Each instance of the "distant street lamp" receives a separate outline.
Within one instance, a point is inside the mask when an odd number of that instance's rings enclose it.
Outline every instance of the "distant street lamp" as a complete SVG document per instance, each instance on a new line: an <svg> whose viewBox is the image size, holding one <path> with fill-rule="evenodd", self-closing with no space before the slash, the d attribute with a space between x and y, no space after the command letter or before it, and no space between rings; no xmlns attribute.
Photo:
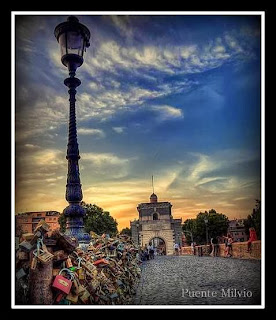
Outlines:
<svg viewBox="0 0 276 320"><path fill-rule="evenodd" d="M208 220L206 217L204 220L206 228L206 243L207 245L209 241L208 238Z"/></svg>
<svg viewBox="0 0 276 320"><path fill-rule="evenodd" d="M80 158L77 137L75 102L76 88L82 83L79 79L75 77L76 71L83 63L83 58L84 52L89 45L90 33L89 29L86 26L82 25L76 17L70 16L67 21L59 24L55 29L54 34L60 46L61 54L61 63L68 68L69 74L69 78L64 79L64 83L69 89L70 112L69 121L69 132L67 148L68 171L67 175L66 198L70 205L66 207L63 212L66 218L66 229L65 234L69 235L78 239L79 242L88 243L91 239L89 235L84 233L84 227L83 218L85 214L85 210L80 204L83 198L80 180L79 170L79 166L78 162Z"/></svg>

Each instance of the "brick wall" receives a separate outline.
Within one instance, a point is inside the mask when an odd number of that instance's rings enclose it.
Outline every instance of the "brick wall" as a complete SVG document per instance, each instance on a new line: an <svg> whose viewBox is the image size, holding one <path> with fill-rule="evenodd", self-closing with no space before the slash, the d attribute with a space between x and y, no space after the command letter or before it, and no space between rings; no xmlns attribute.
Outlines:
<svg viewBox="0 0 276 320"><path fill-rule="evenodd" d="M247 242L236 242L232 244L232 257L234 258L247 259L261 259L261 241L259 240L257 241L252 242L252 249L251 253L247 253ZM189 247L182 247L181 251L182 255L192 255L192 249L189 245ZM205 245L201 246L195 246L198 247L202 247L203 256L204 255L209 255L210 250L210 245L207 246ZM225 244L221 244L220 243L219 248L218 256L223 257L224 257Z"/></svg>

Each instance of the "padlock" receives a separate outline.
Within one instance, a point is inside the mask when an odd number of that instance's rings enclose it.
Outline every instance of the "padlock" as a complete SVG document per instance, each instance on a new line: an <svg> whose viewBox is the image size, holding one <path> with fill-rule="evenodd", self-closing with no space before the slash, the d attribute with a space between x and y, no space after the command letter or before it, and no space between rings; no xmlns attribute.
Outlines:
<svg viewBox="0 0 276 320"><path fill-rule="evenodd" d="M71 290L70 292L75 295L78 294L79 289L79 285L77 281L77 278L74 277L72 285Z"/></svg>
<svg viewBox="0 0 276 320"><path fill-rule="evenodd" d="M79 284L78 291L78 295L81 295L85 292L86 288L84 286L80 285Z"/></svg>
<svg viewBox="0 0 276 320"><path fill-rule="evenodd" d="M112 294L116 292L116 290L113 284L111 283L107 284L106 283L106 288L109 293Z"/></svg>
<svg viewBox="0 0 276 320"><path fill-rule="evenodd" d="M116 282L119 287L124 287L124 284L123 283L119 278Z"/></svg>
<svg viewBox="0 0 276 320"><path fill-rule="evenodd" d="M85 271L81 266L81 264L82 258L77 258L78 263L77 272L76 270L79 280L85 280Z"/></svg>
<svg viewBox="0 0 276 320"><path fill-rule="evenodd" d="M96 261L93 263L95 266L104 266L109 265L109 264L108 260L104 259L100 259Z"/></svg>
<svg viewBox="0 0 276 320"><path fill-rule="evenodd" d="M113 301L113 299L117 299L119 297L117 293L115 293L117 292L113 293L109 296Z"/></svg>
<svg viewBox="0 0 276 320"><path fill-rule="evenodd" d="M33 248L34 249L35 246L29 242L25 240L19 244L19 248L24 251L26 252L30 252Z"/></svg>
<svg viewBox="0 0 276 320"><path fill-rule="evenodd" d="M77 247L75 251L73 253L78 256L82 256L84 254L84 250L83 250L79 247Z"/></svg>
<svg viewBox="0 0 276 320"><path fill-rule="evenodd" d="M76 272L77 271L77 267L73 266L68 268L71 270L69 271Z"/></svg>
<svg viewBox="0 0 276 320"><path fill-rule="evenodd" d="M20 269L16 272L16 276L17 280L21 279L22 277L26 276L26 273L22 267L21 269Z"/></svg>
<svg viewBox="0 0 276 320"><path fill-rule="evenodd" d="M20 286L22 287L24 291L27 291L28 287L28 285L21 280L23 279L20 279L19 282L20 282Z"/></svg>
<svg viewBox="0 0 276 320"><path fill-rule="evenodd" d="M91 231L90 230L90 235L93 239L97 239L99 237L95 232Z"/></svg>
<svg viewBox="0 0 276 320"><path fill-rule="evenodd" d="M38 239L42 237L42 232L40 231L36 231L34 235L33 233L33 236L31 240L30 239L31 244L36 244Z"/></svg>
<svg viewBox="0 0 276 320"><path fill-rule="evenodd" d="M121 296L123 296L124 293L122 289L120 287L117 289L117 293Z"/></svg>
<svg viewBox="0 0 276 320"><path fill-rule="evenodd" d="M53 277L54 276L57 276L59 274L60 270L61 269L58 269L54 268L52 272Z"/></svg>
<svg viewBox="0 0 276 320"><path fill-rule="evenodd" d="M93 272L96 268L96 266L90 262L87 262L83 265L88 271Z"/></svg>
<svg viewBox="0 0 276 320"><path fill-rule="evenodd" d="M99 295L95 294L94 293L93 298L94 302L97 303L98 303L99 299Z"/></svg>
<svg viewBox="0 0 276 320"><path fill-rule="evenodd" d="M56 298L55 300L57 303L61 301L63 299L64 295L64 293L59 293Z"/></svg>
<svg viewBox="0 0 276 320"><path fill-rule="evenodd" d="M80 295L79 298L84 304L86 304L90 301L89 296L90 298L90 294L86 289L83 293L83 294Z"/></svg>
<svg viewBox="0 0 276 320"><path fill-rule="evenodd" d="M57 242L57 240L55 239L45 238L44 241L45 245L53 247L56 246Z"/></svg>
<svg viewBox="0 0 276 320"><path fill-rule="evenodd" d="M109 298L105 295L103 294L99 296L100 300L103 300L101 301L106 302L103 304L105 304L110 301L109 300Z"/></svg>
<svg viewBox="0 0 276 320"><path fill-rule="evenodd" d="M18 260L27 260L29 259L29 255L28 252L24 251L18 250L16 255Z"/></svg>
<svg viewBox="0 0 276 320"><path fill-rule="evenodd" d="M124 244L123 243L119 243L117 246L117 250L122 252L124 249Z"/></svg>
<svg viewBox="0 0 276 320"><path fill-rule="evenodd" d="M46 220L41 219L38 223L34 231L36 231L34 232L40 231L44 233L48 232L49 230L50 232L50 226L44 221Z"/></svg>
<svg viewBox="0 0 276 320"><path fill-rule="evenodd" d="M71 301L70 301L65 298L63 298L63 300L62 298L58 304L61 305L70 305L71 303Z"/></svg>
<svg viewBox="0 0 276 320"><path fill-rule="evenodd" d="M77 304L78 300L79 296L76 294L71 293L73 292L68 292L70 293L66 296L66 300L67 300L75 304L76 302Z"/></svg>
<svg viewBox="0 0 276 320"><path fill-rule="evenodd" d="M32 270L35 270L37 266L37 258L35 255L32 259L30 267Z"/></svg>
<svg viewBox="0 0 276 320"><path fill-rule="evenodd" d="M65 253L64 250L59 250L57 251L56 251L52 254L54 254L54 261L62 261L67 259L68 258L68 254Z"/></svg>
<svg viewBox="0 0 276 320"><path fill-rule="evenodd" d="M87 248L88 253L90 251L94 251L95 249L96 248L92 245L89 245Z"/></svg>
<svg viewBox="0 0 276 320"><path fill-rule="evenodd" d="M78 241L76 238L68 236L59 232L58 233L57 246L66 251L70 253L74 251L78 246Z"/></svg>
<svg viewBox="0 0 276 320"><path fill-rule="evenodd" d="M52 287L53 287L67 294L69 294L70 290L72 286L72 282L73 276L69 269L63 268L65 269L60 270L59 275L56 276L52 285ZM62 276L61 274L64 270L65 271L69 274L70 278L71 279L68 279Z"/></svg>
<svg viewBox="0 0 276 320"><path fill-rule="evenodd" d="M34 253L37 257L37 258L42 264L46 264L50 263L53 259L54 255L52 254L48 251L40 250L40 253L38 254L35 252L38 250L35 250Z"/></svg>
<svg viewBox="0 0 276 320"><path fill-rule="evenodd" d="M27 241L31 241L32 237L33 239L34 234L32 233L24 233L26 234L22 234L22 238Z"/></svg>
<svg viewBox="0 0 276 320"><path fill-rule="evenodd" d="M73 267L71 259L68 257L66 260L66 267L69 268Z"/></svg>
<svg viewBox="0 0 276 320"><path fill-rule="evenodd" d="M79 280L85 280L85 270L81 267L77 269L77 272Z"/></svg>
<svg viewBox="0 0 276 320"><path fill-rule="evenodd" d="M19 237L15 237L15 250L18 250L19 248Z"/></svg>
<svg viewBox="0 0 276 320"><path fill-rule="evenodd" d="M100 283L96 278L94 280L93 278L90 282L90 286L92 290L93 291L94 291L99 287Z"/></svg>

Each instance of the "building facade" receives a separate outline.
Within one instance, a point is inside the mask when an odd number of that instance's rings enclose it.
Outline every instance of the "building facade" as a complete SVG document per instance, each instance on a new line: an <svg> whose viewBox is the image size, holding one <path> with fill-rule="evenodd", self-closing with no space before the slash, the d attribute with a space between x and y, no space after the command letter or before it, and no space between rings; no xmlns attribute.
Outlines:
<svg viewBox="0 0 276 320"><path fill-rule="evenodd" d="M139 215L139 219L130 222L130 226L133 240L136 245L143 247L149 244L161 250L163 254L170 255L174 253L174 244L177 243L181 246L182 242L182 219L173 219L171 210L172 206L170 202L158 202L157 196L153 193L150 197L150 202L146 203L140 203L137 207Z"/></svg>
<svg viewBox="0 0 276 320"><path fill-rule="evenodd" d="M23 233L33 233L39 221L42 219L49 225L51 230L59 229L60 227L58 220L60 213L56 211L45 211L41 212L29 212L17 214L15 217L16 231L16 236L20 236Z"/></svg>
<svg viewBox="0 0 276 320"><path fill-rule="evenodd" d="M235 242L243 242L248 240L248 237L245 231L244 220L245 219L235 219L229 221L228 229L228 233L230 233L232 237Z"/></svg>

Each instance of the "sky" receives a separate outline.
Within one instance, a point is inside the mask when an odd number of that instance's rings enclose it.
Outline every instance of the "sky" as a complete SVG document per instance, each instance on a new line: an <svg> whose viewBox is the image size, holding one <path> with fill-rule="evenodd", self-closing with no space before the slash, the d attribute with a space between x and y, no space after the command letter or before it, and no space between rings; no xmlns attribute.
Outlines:
<svg viewBox="0 0 276 320"><path fill-rule="evenodd" d="M129 226L130 221L138 218L137 205L142 202L148 202L152 191L151 179L154 175L154 189L159 201L168 201L172 203L173 218L195 218L198 212L213 209L231 218L246 218L255 205L255 199L260 199L260 145L261 139L260 112L260 18L255 16L123 15L113 15L77 15L78 19L89 28L91 33L90 46L85 53L83 65L78 69L76 75L83 83L77 88L76 105L79 151L81 158L79 162L83 196L85 203L96 204L108 212L117 220L119 229ZM54 35L56 25L66 20L66 15L40 15L17 15L15 21L15 144L16 148L15 167L15 212L54 210L62 212L68 204L65 199L65 190L67 170L66 150L67 146L69 107L67 87L62 84L69 72L61 63L59 46Z"/></svg>

